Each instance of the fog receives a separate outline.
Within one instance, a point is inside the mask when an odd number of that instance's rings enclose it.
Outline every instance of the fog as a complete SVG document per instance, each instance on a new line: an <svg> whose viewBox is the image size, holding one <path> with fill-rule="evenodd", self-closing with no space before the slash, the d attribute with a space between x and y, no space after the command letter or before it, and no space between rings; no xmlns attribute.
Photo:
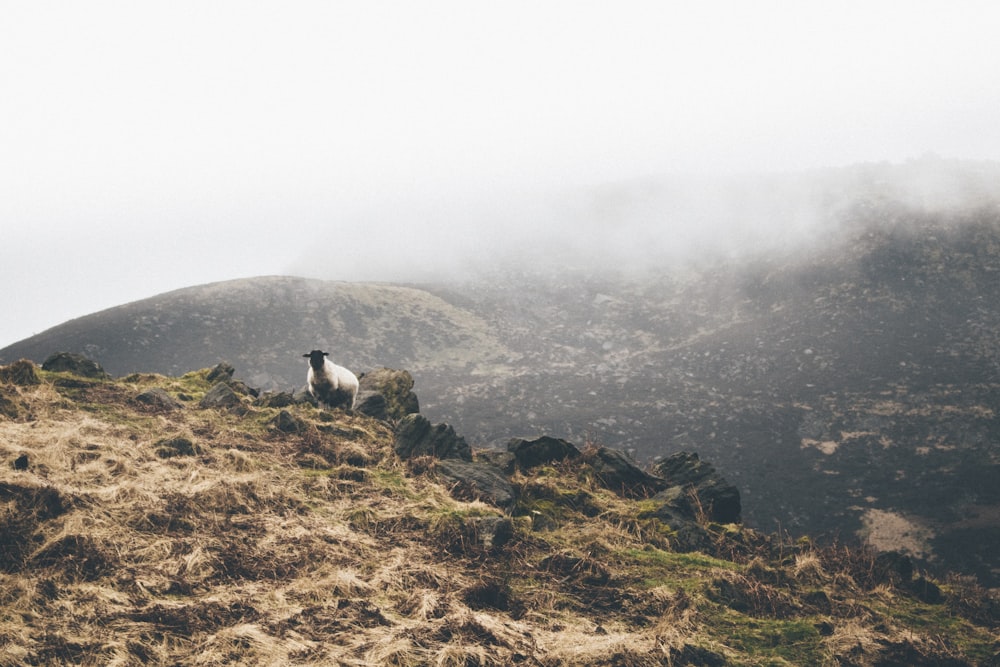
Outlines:
<svg viewBox="0 0 1000 667"><path fill-rule="evenodd" d="M453 278L522 262L573 262L588 266L660 266L706 252L727 253L804 241L830 220L828 185L849 165L889 163L920 177L904 190L924 206L940 205L964 191L919 165L999 159L1000 50L994 46L1000 8L989 2L616 2L260 2L52 2L0 3L0 314L0 347L90 312L190 285L253 275L290 274L339 280L409 281Z"/></svg>

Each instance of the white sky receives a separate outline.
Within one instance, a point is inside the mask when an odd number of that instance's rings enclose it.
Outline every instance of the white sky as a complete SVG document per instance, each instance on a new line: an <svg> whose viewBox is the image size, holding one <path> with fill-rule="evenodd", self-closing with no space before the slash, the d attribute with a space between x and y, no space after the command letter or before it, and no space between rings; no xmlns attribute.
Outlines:
<svg viewBox="0 0 1000 667"><path fill-rule="evenodd" d="M193 2L0 0L0 347L80 315L184 286L238 277L284 273L348 280L395 280L417 275L418 266L454 268L488 257L499 244L530 244L536 231L551 239L563 231L546 202L588 186L677 173L794 170L880 160L902 161L931 151L949 158L1000 159L1000 3L951 0L652 2L439 1Z"/></svg>

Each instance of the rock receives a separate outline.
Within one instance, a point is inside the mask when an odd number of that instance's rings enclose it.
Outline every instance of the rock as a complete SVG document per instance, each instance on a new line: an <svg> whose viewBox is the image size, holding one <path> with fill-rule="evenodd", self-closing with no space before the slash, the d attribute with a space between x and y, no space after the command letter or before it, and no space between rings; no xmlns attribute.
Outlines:
<svg viewBox="0 0 1000 667"><path fill-rule="evenodd" d="M419 413L419 401L412 389L414 385L413 377L408 371L391 369L383 367L363 374L359 379L359 391L355 406L359 411L374 417L387 420L397 420L413 413ZM361 408L375 395L383 396L385 402L383 407L376 398L365 410ZM367 411L377 408L383 414L375 414Z"/></svg>
<svg viewBox="0 0 1000 667"><path fill-rule="evenodd" d="M718 474L712 465L701 461L696 453L679 452L654 465L654 473L663 478L671 486L679 486L685 489L694 488L700 509L708 520L718 523L739 523L741 519L741 503L739 490Z"/></svg>
<svg viewBox="0 0 1000 667"><path fill-rule="evenodd" d="M182 437L161 440L155 443L155 453L160 458L171 458L179 456L191 456L200 453L200 449L189 439Z"/></svg>
<svg viewBox="0 0 1000 667"><path fill-rule="evenodd" d="M99 364L79 354L64 352L59 352L49 356L42 365L42 370L53 372L64 372L83 377L99 379L105 379L110 377Z"/></svg>
<svg viewBox="0 0 1000 667"><path fill-rule="evenodd" d="M136 396L136 401L159 410L170 411L182 408L183 404L179 401L168 394L164 389L156 387L143 392Z"/></svg>
<svg viewBox="0 0 1000 667"><path fill-rule="evenodd" d="M624 497L631 498L647 498L667 486L665 480L654 476L642 470L625 452L607 447L601 447L586 455L587 462L593 470L602 486Z"/></svg>
<svg viewBox="0 0 1000 667"><path fill-rule="evenodd" d="M0 366L0 383L5 383L23 386L39 385L41 381L38 375L35 364L29 360L22 359L5 366Z"/></svg>
<svg viewBox="0 0 1000 667"><path fill-rule="evenodd" d="M479 547L485 550L499 549L509 542L514 537L514 530L513 523L509 517L492 516L475 517L470 520L469 525L470 536Z"/></svg>
<svg viewBox="0 0 1000 667"><path fill-rule="evenodd" d="M360 390L356 399L354 409L358 412L377 419L385 420L389 420L388 402L385 396L370 391L362 392Z"/></svg>
<svg viewBox="0 0 1000 667"><path fill-rule="evenodd" d="M292 392L264 392L258 396L254 403L259 406L263 407L280 408L284 408L293 405L297 402Z"/></svg>
<svg viewBox="0 0 1000 667"><path fill-rule="evenodd" d="M220 382L227 382L232 379L235 372L235 370L233 366L227 362L220 362L207 373L206 378L207 381L215 383Z"/></svg>
<svg viewBox="0 0 1000 667"><path fill-rule="evenodd" d="M887 583L897 586L911 583L914 573L914 566L910 557L898 551L887 551L878 554L875 558L872 569L872 578L875 583Z"/></svg>
<svg viewBox="0 0 1000 667"><path fill-rule="evenodd" d="M244 382L239 380L229 380L225 382L238 394L254 397L255 399L259 397L259 390L250 386Z"/></svg>
<svg viewBox="0 0 1000 667"><path fill-rule="evenodd" d="M293 401L297 404L308 404L314 407L319 407L319 403L312 395L309 391L307 385L304 385L293 393Z"/></svg>
<svg viewBox="0 0 1000 667"><path fill-rule="evenodd" d="M394 446L396 453L402 458L407 459L419 456L431 456L442 459L453 458L472 461L471 449L463 437L458 436L450 425L444 424L433 425L424 417L415 412L403 418L397 428Z"/></svg>
<svg viewBox="0 0 1000 667"><path fill-rule="evenodd" d="M564 440L546 436L542 436L534 440L528 440L516 438L510 440L507 447L508 451L514 454L517 464L524 470L555 461L559 461L580 456L580 451L572 444Z"/></svg>
<svg viewBox="0 0 1000 667"><path fill-rule="evenodd" d="M446 459L437 462L434 468L437 475L444 478L451 488L453 497L464 500L484 500L504 509L512 507L516 500L514 487L499 468L491 464L483 462L473 462L457 459Z"/></svg>
<svg viewBox="0 0 1000 667"><path fill-rule="evenodd" d="M272 422L277 430L286 433L298 433L306 430L306 424L302 420L297 418L286 410L281 410Z"/></svg>
<svg viewBox="0 0 1000 667"><path fill-rule="evenodd" d="M239 396L226 382L217 382L205 395L199 404L199 408L231 408L239 406L242 402Z"/></svg>
<svg viewBox="0 0 1000 667"><path fill-rule="evenodd" d="M498 468L506 475L513 475L516 469L516 459L513 453L507 451L489 449L485 450L479 450L474 453L474 460L492 464Z"/></svg>
<svg viewBox="0 0 1000 667"><path fill-rule="evenodd" d="M640 514L640 518L656 518L673 530L678 531L687 524L695 522L697 518L696 510L686 489L691 487L676 485L656 494L652 499L659 503L658 507L654 510Z"/></svg>

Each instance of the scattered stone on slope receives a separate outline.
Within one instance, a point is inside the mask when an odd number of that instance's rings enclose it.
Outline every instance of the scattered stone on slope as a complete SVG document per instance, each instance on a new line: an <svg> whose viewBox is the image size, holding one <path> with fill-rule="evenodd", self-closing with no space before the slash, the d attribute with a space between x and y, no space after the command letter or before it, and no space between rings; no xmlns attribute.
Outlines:
<svg viewBox="0 0 1000 667"><path fill-rule="evenodd" d="M143 392L136 396L136 401L143 404L158 410L166 411L170 411L182 408L183 404L161 388L155 387Z"/></svg>
<svg viewBox="0 0 1000 667"><path fill-rule="evenodd" d="M666 481L642 470L624 451L605 447L600 447L595 450L586 452L585 459L595 473L602 486L624 497L631 498L646 498L667 487Z"/></svg>
<svg viewBox="0 0 1000 667"><path fill-rule="evenodd" d="M224 409L233 408L241 405L241 400L238 394L226 382L218 382L208 391L199 403L199 407L205 409L209 408Z"/></svg>
<svg viewBox="0 0 1000 667"><path fill-rule="evenodd" d="M509 476L514 474L516 470L516 459L513 453L507 451L490 449L478 450L474 453L475 460L488 463L498 468L505 474Z"/></svg>
<svg viewBox="0 0 1000 667"><path fill-rule="evenodd" d="M220 382L227 382L233 379L235 368L227 362L220 362L207 373L206 380L213 383Z"/></svg>
<svg viewBox="0 0 1000 667"><path fill-rule="evenodd" d="M419 413L419 402L417 396L412 390L414 383L412 375L407 370L397 370L383 367L363 374L359 380L359 391L354 408L366 415L385 420L397 420L413 413Z"/></svg>
<svg viewBox="0 0 1000 667"><path fill-rule="evenodd" d="M49 356L42 364L42 370L53 372L64 372L83 377L99 379L106 379L110 377L98 363L79 354L66 352L58 352Z"/></svg>
<svg viewBox="0 0 1000 667"><path fill-rule="evenodd" d="M514 487L501 470L492 464L481 462L473 462L457 459L447 459L437 462L434 468L437 475L445 480L446 484L450 486L453 497L463 500L483 500L504 509L512 507L516 500Z"/></svg>
<svg viewBox="0 0 1000 667"><path fill-rule="evenodd" d="M654 467L654 473L666 480L669 486L679 486L685 493L694 488L695 494L690 500L696 499L701 508L693 507L696 511L703 512L708 520L719 523L739 523L741 519L741 503L739 491L734 485L728 483L715 469L711 464L701 461L696 453L678 452L657 463Z"/></svg>
<svg viewBox="0 0 1000 667"><path fill-rule="evenodd" d="M295 396L292 392L282 391L276 392L263 392L255 400L255 405L262 407L281 408L285 408L297 403Z"/></svg>
<svg viewBox="0 0 1000 667"><path fill-rule="evenodd" d="M307 427L306 423L286 410L282 409L276 417L272 421L275 428L284 433L295 433L304 432Z"/></svg>
<svg viewBox="0 0 1000 667"><path fill-rule="evenodd" d="M471 449L463 437L457 435L452 426L445 424L432 425L425 417L416 413L412 413L403 418L398 425L395 436L394 449L401 458L408 459L420 456L431 456L441 459L455 458L468 461L472 460Z"/></svg>
<svg viewBox="0 0 1000 667"><path fill-rule="evenodd" d="M508 451L513 453L520 468L525 470L556 461L560 461L570 458L576 458L580 456L580 450L568 441L548 436L542 436L533 440L526 440L522 438L514 438L509 441L507 447Z"/></svg>

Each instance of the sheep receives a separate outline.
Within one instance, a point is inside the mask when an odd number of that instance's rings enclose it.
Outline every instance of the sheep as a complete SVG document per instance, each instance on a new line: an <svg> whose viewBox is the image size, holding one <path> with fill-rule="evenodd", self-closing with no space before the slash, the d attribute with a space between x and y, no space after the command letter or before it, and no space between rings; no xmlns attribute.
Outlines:
<svg viewBox="0 0 1000 667"><path fill-rule="evenodd" d="M358 378L349 370L335 364L326 358L329 353L319 350L313 350L302 356L309 358L310 367L307 374L308 391L321 405L325 405L330 408L341 407L353 409L359 387Z"/></svg>

